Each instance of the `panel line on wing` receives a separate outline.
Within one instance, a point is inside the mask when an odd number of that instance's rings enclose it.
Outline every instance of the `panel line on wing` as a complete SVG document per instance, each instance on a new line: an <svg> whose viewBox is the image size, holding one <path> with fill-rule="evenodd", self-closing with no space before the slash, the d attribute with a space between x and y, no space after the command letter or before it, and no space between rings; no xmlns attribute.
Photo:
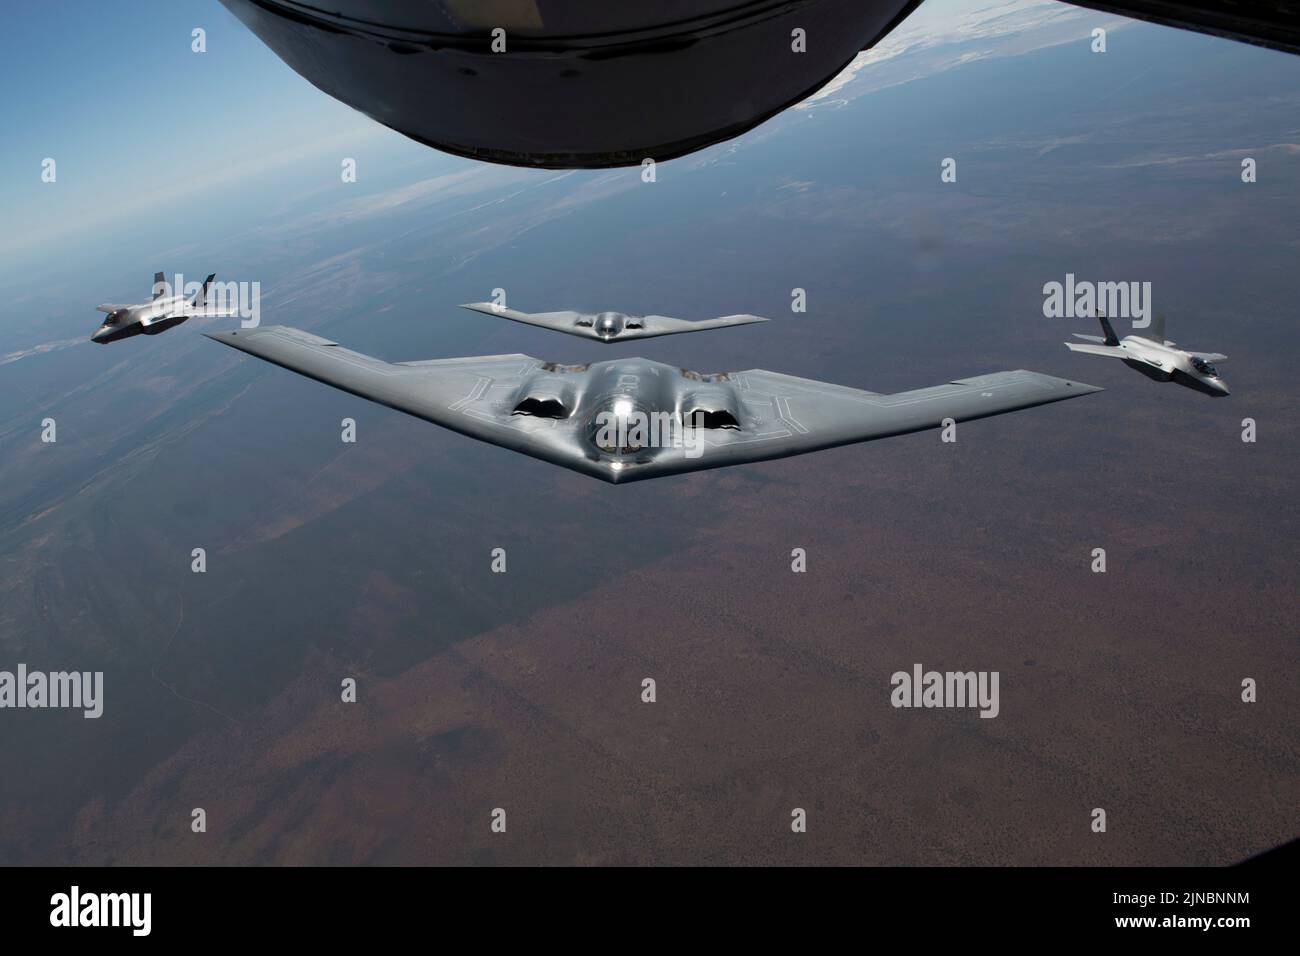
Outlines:
<svg viewBox="0 0 1300 956"><path fill-rule="evenodd" d="M801 434L807 434L809 429L804 426L794 417L789 405L789 399L779 396L774 396L774 400L780 416L781 420L790 425Z"/></svg>
<svg viewBox="0 0 1300 956"><path fill-rule="evenodd" d="M477 377L471 392L448 407L450 411L458 411L468 404L480 399L491 383L492 379L483 377Z"/></svg>

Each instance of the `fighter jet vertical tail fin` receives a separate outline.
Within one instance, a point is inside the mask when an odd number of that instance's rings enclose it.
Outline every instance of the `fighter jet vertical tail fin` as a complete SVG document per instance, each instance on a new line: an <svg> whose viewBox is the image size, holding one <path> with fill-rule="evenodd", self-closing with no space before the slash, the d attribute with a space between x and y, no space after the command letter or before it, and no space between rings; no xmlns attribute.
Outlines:
<svg viewBox="0 0 1300 956"><path fill-rule="evenodd" d="M1104 312L1099 311L1097 317L1104 333L1104 344L1110 346L1115 346L1119 344L1119 340Z"/></svg>
<svg viewBox="0 0 1300 956"><path fill-rule="evenodd" d="M166 290L166 285L164 273L160 271L154 273L154 280L152 290L152 298L157 299L161 297Z"/></svg>
<svg viewBox="0 0 1300 956"><path fill-rule="evenodd" d="M1147 337L1159 343L1164 343L1165 339L1165 316L1162 314L1157 314L1151 321Z"/></svg>
<svg viewBox="0 0 1300 956"><path fill-rule="evenodd" d="M215 277L215 274L209 274L196 294L192 304L195 309L202 308L205 303L207 292Z"/></svg>

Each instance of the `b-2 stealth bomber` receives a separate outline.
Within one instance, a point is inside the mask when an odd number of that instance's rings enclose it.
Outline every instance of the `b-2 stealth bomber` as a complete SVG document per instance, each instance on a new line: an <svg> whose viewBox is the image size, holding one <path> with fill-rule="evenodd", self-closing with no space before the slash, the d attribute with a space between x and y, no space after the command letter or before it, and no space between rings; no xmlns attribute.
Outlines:
<svg viewBox="0 0 1300 956"><path fill-rule="evenodd" d="M91 335L91 340L102 345L140 334L155 335L175 327L196 315L215 318L236 316L238 311L214 308L204 302L216 274L209 274L191 301L182 294L168 295L168 285L161 271L154 276L153 297L150 302L130 305L114 304L99 304L96 309L107 314L103 324Z"/></svg>
<svg viewBox="0 0 1300 956"><path fill-rule="evenodd" d="M564 366L516 354L391 363L346 349L332 341L292 327L272 327L204 333L217 341L342 390L472 437L614 483L785 457L987 417L1097 392L1096 387L1023 370L998 372L911 391L885 395L763 370L702 374L639 358Z"/></svg>
<svg viewBox="0 0 1300 956"><path fill-rule="evenodd" d="M472 303L461 306L464 308L526 324L608 343L764 322L770 321L757 315L739 314L694 321L658 315L639 316L610 311L591 313L568 311L537 313L523 312L492 303Z"/></svg>
<svg viewBox="0 0 1300 956"><path fill-rule="evenodd" d="M1214 397L1226 397L1230 392L1214 363L1226 361L1228 356L1218 353L1194 352L1180 349L1164 337L1164 316L1158 316L1151 321L1150 336L1129 335L1119 340L1106 316L1098 315L1104 336L1097 336L1073 333L1076 337L1092 344L1063 343L1072 351L1118 358L1130 367L1157 381L1165 382L1172 381Z"/></svg>

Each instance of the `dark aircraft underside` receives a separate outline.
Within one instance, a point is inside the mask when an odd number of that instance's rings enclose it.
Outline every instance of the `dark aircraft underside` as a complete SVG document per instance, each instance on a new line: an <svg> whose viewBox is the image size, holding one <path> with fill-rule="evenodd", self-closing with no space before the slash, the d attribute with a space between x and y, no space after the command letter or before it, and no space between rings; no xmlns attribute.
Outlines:
<svg viewBox="0 0 1300 956"><path fill-rule="evenodd" d="M280 57L321 90L412 139L443 151L487 161L543 168L599 168L670 159L737 136L810 95L836 75L862 50L871 48L906 18L921 0L624 0L616 4L571 0L502 0L488 5L470 0L353 0L221 0ZM1080 0L1079 5L1288 51L1300 53L1300 0L1177 0Z"/></svg>

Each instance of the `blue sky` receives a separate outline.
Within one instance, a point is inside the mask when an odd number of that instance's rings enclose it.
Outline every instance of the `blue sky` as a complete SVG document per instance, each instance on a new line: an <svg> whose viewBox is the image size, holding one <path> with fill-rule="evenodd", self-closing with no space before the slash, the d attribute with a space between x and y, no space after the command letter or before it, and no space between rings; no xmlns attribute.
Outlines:
<svg viewBox="0 0 1300 956"><path fill-rule="evenodd" d="M6 130L0 160L0 201L6 227L0 238L0 291L29 282L34 275L91 261L98 264L173 248L179 238L175 217L183 217L189 240L225 234L248 214L337 182L340 156L355 156L362 165L382 153L384 163L418 162L437 168L435 156L314 89L276 58L216 0L49 0L8 10L0 40L0 80L9 92L0 102L0 128ZM41 182L41 163L48 156L57 161L57 183ZM192 52L191 30L206 29L207 53Z"/></svg>
<svg viewBox="0 0 1300 956"><path fill-rule="evenodd" d="M0 79L9 93L0 102L0 127L6 131L0 157L0 207L6 228L0 235L0 298L70 273L96 280L130 270L150 276L155 268L177 268L157 261L179 247L200 248L238 232L252 222L267 222L308 195L338 186L341 157L357 158L362 188L348 190L354 197L386 182L391 186L476 165L420 147L318 91L281 62L216 0L44 0L8 10L0 40ZM929 0L889 42L902 49L909 32L923 37L944 22L979 35L976 22L1003 7L1037 7L1056 17L1066 8L1036 0ZM42 183L41 166L47 156L57 161L57 183ZM191 31L206 29L207 53L192 52Z"/></svg>
<svg viewBox="0 0 1300 956"><path fill-rule="evenodd" d="M0 326L37 308L52 314L80 303L146 296L155 269L200 274L233 266L214 253L237 243L252 228L278 226L314 202L343 197L384 208L377 191L399 191L448 173L487 174L489 167L429 150L383 127L312 87L283 63L216 0L45 0L13 7L0 34L0 79L10 93L0 100L0 209L5 227L0 243ZM952 40L985 45L977 54L991 56L999 38L1031 30L1053 43L1086 35L1086 23L1106 16L1041 0L930 0L810 107L834 109L837 100L959 64L976 53ZM357 159L360 181L339 193L341 157ZM57 161L57 183L41 182L42 160ZM192 52L192 30L205 29L207 52ZM751 142L769 134L776 121L746 137Z"/></svg>

